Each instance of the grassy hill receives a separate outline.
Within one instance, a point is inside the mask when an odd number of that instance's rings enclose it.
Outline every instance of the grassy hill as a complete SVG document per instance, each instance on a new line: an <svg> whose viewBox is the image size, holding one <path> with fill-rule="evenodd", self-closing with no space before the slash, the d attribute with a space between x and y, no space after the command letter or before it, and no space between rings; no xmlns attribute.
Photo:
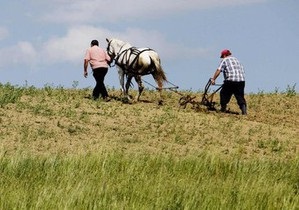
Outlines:
<svg viewBox="0 0 299 210"><path fill-rule="evenodd" d="M40 89L33 87L18 87L0 83L0 180L1 188L0 209L54 209L84 209L88 208L103 209L217 209L299 209L299 96L291 88L283 92L248 94L246 98L248 103L248 116L207 111L204 106L200 111L194 110L190 104L184 109L180 108L178 101L181 96L175 92L164 91L164 106L157 105L158 94L151 90L146 90L140 103L125 104L120 99L118 90L110 89L109 93L114 98L109 102L89 100L86 96L92 91L88 89L69 89L47 86ZM233 98L228 107L233 111L240 112ZM200 101L201 93L182 91L181 94L190 94L196 96L196 100Z"/></svg>

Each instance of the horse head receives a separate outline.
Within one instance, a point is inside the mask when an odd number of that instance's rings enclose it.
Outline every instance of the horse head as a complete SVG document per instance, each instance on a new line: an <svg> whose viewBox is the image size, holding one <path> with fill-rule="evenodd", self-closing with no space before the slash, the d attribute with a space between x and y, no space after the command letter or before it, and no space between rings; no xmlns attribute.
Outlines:
<svg viewBox="0 0 299 210"><path fill-rule="evenodd" d="M114 47L112 44L113 39L110 39L106 38L107 44L108 42L107 48L108 49L106 49L108 54L111 58L113 60L114 59L116 55Z"/></svg>
<svg viewBox="0 0 299 210"><path fill-rule="evenodd" d="M107 52L109 56L113 59L119 55L122 51L127 49L131 47L131 45L130 44L118 39L112 38L110 39L106 38L107 44L108 42L107 48Z"/></svg>

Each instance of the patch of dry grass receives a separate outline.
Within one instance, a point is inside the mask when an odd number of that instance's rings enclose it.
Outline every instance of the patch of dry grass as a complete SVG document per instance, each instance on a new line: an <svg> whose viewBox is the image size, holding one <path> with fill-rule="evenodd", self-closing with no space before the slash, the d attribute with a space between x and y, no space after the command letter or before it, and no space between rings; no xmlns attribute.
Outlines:
<svg viewBox="0 0 299 210"><path fill-rule="evenodd" d="M248 103L248 116L199 111L195 111L188 105L186 109L180 109L178 102L180 95L173 92L164 92L164 106L158 106L156 102L158 95L155 91L146 90L142 98L142 102L130 104L125 104L118 100L120 91L108 90L114 98L111 102L95 101L85 98L91 91L86 89L82 90L46 87L42 89L28 88L12 88L8 92L7 87L2 86L2 96L6 90L7 95L12 95L19 91L13 100L3 103L0 109L0 121L1 125L0 138L0 150L2 154L10 155L19 154L42 155L60 154L71 155L93 153L99 153L105 151L124 151L128 153L171 154L177 156L196 155L203 151L213 154L218 154L222 156L237 156L241 158L259 158L282 159L298 156L299 148L298 127L299 111L299 95L275 94L251 94L246 96ZM239 111L233 98L229 105L231 111ZM195 100L200 100L201 93L190 93L197 96ZM137 94L133 90L132 94ZM215 98L216 102L219 96Z"/></svg>

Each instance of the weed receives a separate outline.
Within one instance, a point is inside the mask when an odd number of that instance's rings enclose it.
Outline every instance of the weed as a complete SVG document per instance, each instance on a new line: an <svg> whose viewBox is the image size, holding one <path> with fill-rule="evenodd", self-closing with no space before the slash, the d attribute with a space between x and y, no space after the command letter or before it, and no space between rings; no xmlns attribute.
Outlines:
<svg viewBox="0 0 299 210"><path fill-rule="evenodd" d="M260 140L260 138L257 142L257 147L260 149L266 149L267 147L267 146L264 140Z"/></svg>
<svg viewBox="0 0 299 210"><path fill-rule="evenodd" d="M176 134L175 133L174 142L180 145L185 145L186 143L186 141L180 136L182 135Z"/></svg>
<svg viewBox="0 0 299 210"><path fill-rule="evenodd" d="M296 96L296 83L292 86L288 85L285 92L287 96L291 97Z"/></svg>
<svg viewBox="0 0 299 210"><path fill-rule="evenodd" d="M273 140L271 140L271 150L274 152L280 152L282 149L283 148L280 142L278 141L280 140L275 139Z"/></svg>
<svg viewBox="0 0 299 210"><path fill-rule="evenodd" d="M75 90L79 85L79 81L73 81L72 86Z"/></svg>
<svg viewBox="0 0 299 210"><path fill-rule="evenodd" d="M10 103L14 104L18 102L20 99L23 93L23 88L12 86L12 85L8 83L4 85L3 86L0 82L0 108L2 108L6 105Z"/></svg>

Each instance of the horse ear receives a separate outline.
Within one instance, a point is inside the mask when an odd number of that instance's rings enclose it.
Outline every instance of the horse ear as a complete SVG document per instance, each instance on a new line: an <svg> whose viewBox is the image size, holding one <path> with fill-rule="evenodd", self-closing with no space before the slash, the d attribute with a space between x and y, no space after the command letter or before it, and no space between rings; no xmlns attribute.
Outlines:
<svg viewBox="0 0 299 210"><path fill-rule="evenodd" d="M106 40L109 44L109 39L107 38L106 39Z"/></svg>

